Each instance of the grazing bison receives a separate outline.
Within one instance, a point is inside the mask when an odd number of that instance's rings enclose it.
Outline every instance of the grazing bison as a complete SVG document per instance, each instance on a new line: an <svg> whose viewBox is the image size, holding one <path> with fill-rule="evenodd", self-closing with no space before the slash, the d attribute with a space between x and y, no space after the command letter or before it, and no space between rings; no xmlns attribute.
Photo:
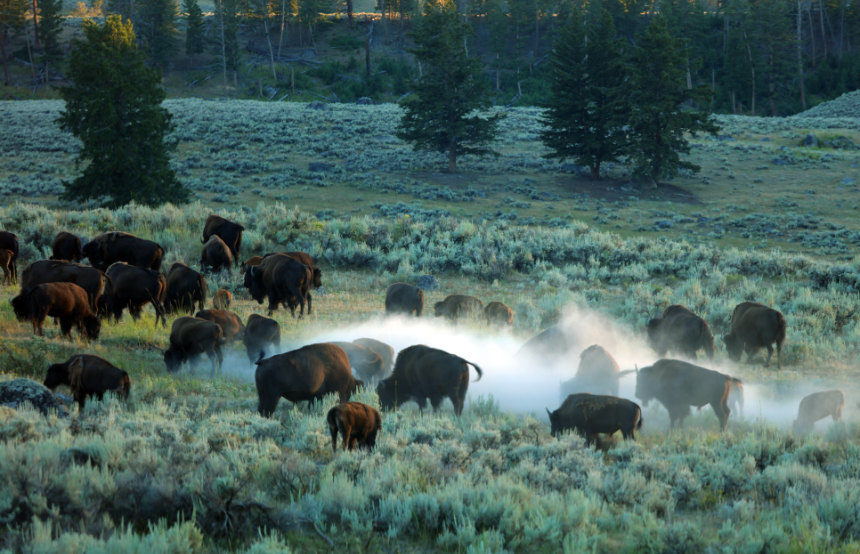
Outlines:
<svg viewBox="0 0 860 554"><path fill-rule="evenodd" d="M31 320L34 332L41 336L44 334L42 327L45 319L49 316L59 319L62 334L70 337L71 327L76 326L81 334L92 340L98 339L101 325L99 320L89 303L86 291L79 286L72 283L60 282L62 283L45 283L22 289L18 297L12 299L13 308L19 320Z"/></svg>
<svg viewBox="0 0 860 554"><path fill-rule="evenodd" d="M221 326L213 322L195 317L183 316L178 318L173 322L169 339L169 346L163 356L167 371L172 373L178 370L184 362L192 360L205 353L210 359L212 366L211 374L214 378L217 369L223 361L221 346L225 342Z"/></svg>
<svg viewBox="0 0 860 554"><path fill-rule="evenodd" d="M343 348L347 355L354 374L356 378L364 382L374 382L383 371L383 366L384 362L381 356L373 350L352 342L345 342L331 341L331 343Z"/></svg>
<svg viewBox="0 0 860 554"><path fill-rule="evenodd" d="M300 307L300 318L303 314L306 302L308 307L308 315L312 310L312 300L309 290L312 277L310 268L283 254L274 254L264 258L259 265L249 267L244 277L244 286L248 289L251 296L261 305L267 296L269 302L268 313L272 314L279 304L289 307L291 313L294 317L297 303Z"/></svg>
<svg viewBox="0 0 860 554"><path fill-rule="evenodd" d="M281 397L292 402L319 400L329 393L337 393L341 403L348 401L358 385L351 373L348 357L342 348L329 343L317 343L257 361L255 378L259 401L258 410L263 417L271 417Z"/></svg>
<svg viewBox="0 0 860 554"><path fill-rule="evenodd" d="M14 252L7 249L0 249L0 268L3 272L3 282L9 284L13 284L13 275L12 270L14 262Z"/></svg>
<svg viewBox="0 0 860 554"><path fill-rule="evenodd" d="M802 399L799 406L797 419L793 422L793 428L794 432L803 434L811 432L815 422L816 422L831 415L833 421L840 421L845 402L844 393L840 390L828 390L809 394Z"/></svg>
<svg viewBox="0 0 860 554"><path fill-rule="evenodd" d="M115 262L125 262L131 265L151 269L156 271L160 270L165 250L155 242L137 237L132 234L114 231L102 234L94 238L83 246L83 253L90 261L92 265L104 271Z"/></svg>
<svg viewBox="0 0 860 554"><path fill-rule="evenodd" d="M78 402L79 409L83 409L87 397L95 395L98 400L102 400L105 393L113 392L124 399L128 398L130 387L130 379L128 373L100 357L87 354L75 354L65 362L51 365L48 370L44 382L45 386L53 391L58 386L64 384L69 386L72 390L74 399Z"/></svg>
<svg viewBox="0 0 860 554"><path fill-rule="evenodd" d="M78 263L52 260L42 260L31 263L21 274L22 288L32 287L38 284L53 282L68 282L76 284L86 291L91 307L96 310L106 285L106 278L104 273L96 268Z"/></svg>
<svg viewBox="0 0 860 554"><path fill-rule="evenodd" d="M52 251L51 260L61 260L65 261L78 262L82 259L83 255L82 241L78 236L66 231L61 231L55 237L52 244Z"/></svg>
<svg viewBox="0 0 860 554"><path fill-rule="evenodd" d="M326 418L332 439L332 448L335 453L337 449L337 436L339 431L342 437L344 450L353 450L356 445L372 450L376 442L376 436L381 428L381 416L375 408L359 402L346 402L335 406L328 411Z"/></svg>
<svg viewBox="0 0 860 554"><path fill-rule="evenodd" d="M484 317L488 325L500 327L509 327L513 325L513 313L512 309L503 303L496 301L491 301L484 309Z"/></svg>
<svg viewBox="0 0 860 554"><path fill-rule="evenodd" d="M700 407L710 403L719 420L721 430L725 432L730 412L727 402L731 386L732 378L721 373L678 360L660 359L651 366L638 370L635 396L641 400L645 406L655 398L668 409L671 429L677 422L679 426L683 426L683 419L690 413L690 406Z"/></svg>
<svg viewBox="0 0 860 554"><path fill-rule="evenodd" d="M161 274L154 270L127 264L123 262L114 262L105 273L108 279L103 297L103 303L100 307L105 314L113 316L116 321L120 320L124 309L128 308L130 315L136 320L140 318L142 306L148 302L152 305L156 315L156 327L159 321L166 327L166 320L162 304L166 295L166 278Z"/></svg>
<svg viewBox="0 0 860 554"><path fill-rule="evenodd" d="M225 289L218 289L215 293L213 297L213 306L217 309L225 310L229 308L232 302L232 293Z"/></svg>
<svg viewBox="0 0 860 554"><path fill-rule="evenodd" d="M241 336L244 330L244 326L237 314L228 311L215 309L205 309L197 312L194 317L214 322L219 325L222 329L224 341L228 343L232 342Z"/></svg>
<svg viewBox="0 0 860 554"><path fill-rule="evenodd" d="M280 327L277 321L257 314L251 314L249 317L243 333L243 342L245 346L249 360L252 363L266 356L280 347Z"/></svg>
<svg viewBox="0 0 860 554"><path fill-rule="evenodd" d="M551 436L556 436L565 431L570 430L583 434L588 445L594 444L599 433L612 434L620 430L624 438L635 439L634 429L641 429L642 421L641 409L637 404L629 400L614 396L596 395L585 393L578 393L567 396L560 408L552 412L547 409L551 426Z"/></svg>
<svg viewBox="0 0 860 554"><path fill-rule="evenodd" d="M18 237L14 233L7 231L0 231L0 249L10 250L13 254L9 266L13 283L17 283L18 278L17 267L17 260L19 253L19 248Z"/></svg>
<svg viewBox="0 0 860 554"><path fill-rule="evenodd" d="M213 272L219 272L225 269L229 272L233 262L233 255L229 247L218 235L212 235L206 243L202 246L200 263L201 267L201 272L205 272L210 269Z"/></svg>
<svg viewBox="0 0 860 554"><path fill-rule="evenodd" d="M175 262L171 267L165 279L165 291L163 305L167 314L183 311L190 315L194 312L196 303L200 310L204 309L208 289L205 276L181 262Z"/></svg>
<svg viewBox="0 0 860 554"><path fill-rule="evenodd" d="M661 356L665 356L669 350L696 360L698 350L703 349L708 358L712 360L714 356L714 340L708 325L703 319L682 305L671 305L665 309L661 317L649 320L646 327L649 345Z"/></svg>
<svg viewBox="0 0 860 554"><path fill-rule="evenodd" d="M476 317L483 312L484 308L483 302L479 299L473 296L456 294L447 296L443 301L434 303L434 311L436 317L444 317L452 323L464 318Z"/></svg>
<svg viewBox="0 0 860 554"><path fill-rule="evenodd" d="M383 362L378 375L368 375L367 380L376 384L381 380L389 376L392 370L394 361L394 350L390 345L372 338L358 338L352 342L376 352L381 358Z"/></svg>
<svg viewBox="0 0 860 554"><path fill-rule="evenodd" d="M569 394L577 392L585 392L595 394L608 394L617 397L619 386L619 378L633 370L620 371L617 363L611 355L599 345L591 345L581 353L577 372L573 379L561 383L562 398L566 398Z"/></svg>
<svg viewBox="0 0 860 554"><path fill-rule="evenodd" d="M219 216L213 214L208 217L205 223L201 243L206 244L214 234L218 236L226 245L229 249L231 254L231 261L238 263L241 246L242 233L245 228L241 225Z"/></svg>
<svg viewBox="0 0 860 554"><path fill-rule="evenodd" d="M773 351L772 344L776 342L778 368L781 368L781 351L786 332L786 323L782 313L762 304L753 302L745 302L736 306L732 315L730 333L723 337L730 358L734 361L740 361L742 352L747 352L748 361L761 347L766 347L768 352L765 368L769 365Z"/></svg>
<svg viewBox="0 0 860 554"><path fill-rule="evenodd" d="M377 390L382 408L387 410L397 407L409 400L415 400L422 412L428 398L435 412L445 397L450 399L458 416L462 413L469 380L469 365L475 367L479 381L483 373L479 366L460 357L442 350L422 345L413 345L398 353L392 375L378 384Z"/></svg>
<svg viewBox="0 0 860 554"><path fill-rule="evenodd" d="M424 294L421 289L413 285L405 283L395 283L387 287L385 301L385 310L386 314L405 314L409 315L414 313L416 317L420 317L423 310L424 302Z"/></svg>

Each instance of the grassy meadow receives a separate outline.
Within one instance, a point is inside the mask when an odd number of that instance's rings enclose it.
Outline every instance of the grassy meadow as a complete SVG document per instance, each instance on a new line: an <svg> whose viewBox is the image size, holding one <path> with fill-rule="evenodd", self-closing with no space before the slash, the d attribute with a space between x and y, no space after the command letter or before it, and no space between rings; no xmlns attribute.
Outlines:
<svg viewBox="0 0 860 554"><path fill-rule="evenodd" d="M7 284L0 289L0 380L26 376L41 382L48 365L81 351L101 355L131 374L132 392L127 404L112 397L62 417L0 407L0 548L15 552L222 551L480 552L685 551L856 551L860 545L860 422L856 381L860 358L860 329L857 319L860 261L857 257L860 149L798 146L805 134L860 143L857 117L801 117L778 119L721 117L721 137L695 139L691 157L704 171L676 178L653 192L630 183L623 165L610 166L606 182L590 183L575 167L543 159L534 109L509 110L495 158L463 158L461 175L439 173L443 159L413 151L394 137L397 107L191 100L166 101L177 122L175 168L196 196L188 206L107 210L58 202L61 180L74 177L75 142L50 124L62 106L56 101L0 102L0 186L7 200L0 209L0 227L19 234L23 263L49 256L53 235L65 229L86 237L117 228L157 241L166 248L165 269L179 259L197 268L203 222L212 211L244 224L243 257L279 249L307 250L323 267L323 288L314 292L314 313L299 320L279 310L284 350L320 340L349 340L368 335L402 348L419 342L449 350L481 365L485 377L472 383L464 415L458 419L447 402L439 413L419 412L414 403L383 415L383 429L374 452L332 453L324 417L334 398L312 407L281 402L272 420L257 416L253 371L239 343L233 346L218 377L210 379L208 361L169 376L162 361L169 331L157 326L149 307L141 320L104 325L98 342L63 339L50 324L43 339L15 319L8 301L18 290ZM657 402L643 408L644 426L635 443L609 439L602 450L591 449L575 434L552 439L543 408L559 407L558 381L572 377L578 360L552 368L513 355L528 336L559 322L582 348L600 342L625 368L648 366L657 356L644 345L644 322L671 303L685 304L706 319L716 337L726 332L732 307L745 300L763 301L785 313L788 330L781 369L729 362L719 337L717 358L699 363L742 378L748 395L744 414L733 414L723 435L710 408L692 412L683 430L668 432L668 415ZM431 305L454 292L503 301L516 312L513 331L496 331L474 321L454 328L434 320ZM426 273L438 277L441 289L427 292L424 315L419 321L382 319L384 289L394 281L411 281ZM807 392L838 387L847 394L844 422L819 422L813 435L790 433L799 398ZM235 295L232 309L243 318L266 309L249 299L237 273L209 277L210 290L225 287ZM379 407L375 391L362 389L354 399ZM622 380L622 395L633 399L633 378Z"/></svg>

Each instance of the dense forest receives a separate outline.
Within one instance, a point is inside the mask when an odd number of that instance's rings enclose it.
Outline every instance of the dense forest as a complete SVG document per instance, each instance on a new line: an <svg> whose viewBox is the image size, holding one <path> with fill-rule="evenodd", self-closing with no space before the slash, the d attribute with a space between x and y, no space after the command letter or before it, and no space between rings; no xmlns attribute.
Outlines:
<svg viewBox="0 0 860 554"><path fill-rule="evenodd" d="M395 101L411 90L412 80L422 70L410 51L412 23L422 15L418 0L382 0L375 6L353 5L354 0L193 0L91 0L90 5L63 6L61 0L0 0L0 53L3 59L3 98L52 96L50 84L61 84L73 37L80 35L80 17L99 17L113 12L131 20L150 64L162 68L169 96L222 96L284 100L313 100L352 101L365 97L375 101ZM486 83L498 105L545 105L549 97L548 58L561 25L573 9L592 13L604 7L613 14L617 35L632 45L655 13L664 16L673 35L686 41L688 85L708 85L714 92L705 109L723 113L775 116L792 114L860 87L860 3L849 0L603 0L459 0L458 9L473 27L466 46L470 55L481 58L486 69Z"/></svg>

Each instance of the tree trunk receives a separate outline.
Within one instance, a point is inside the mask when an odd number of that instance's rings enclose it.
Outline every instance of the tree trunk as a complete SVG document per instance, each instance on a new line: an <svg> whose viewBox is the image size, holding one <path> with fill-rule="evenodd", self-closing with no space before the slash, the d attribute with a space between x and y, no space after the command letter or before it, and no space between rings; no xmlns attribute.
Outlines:
<svg viewBox="0 0 860 554"><path fill-rule="evenodd" d="M814 70L817 66L816 40L814 34L814 26L812 17L811 12L811 5L807 10L807 14L808 22L810 30L811 56L811 65Z"/></svg>
<svg viewBox="0 0 860 554"><path fill-rule="evenodd" d="M800 97L802 110L806 110L805 86L804 79L804 72L802 54L802 29L801 0L797 0L796 28L797 36L797 49L796 47L798 70L798 78L800 90Z"/></svg>
<svg viewBox="0 0 860 554"><path fill-rule="evenodd" d="M2 57L2 61L4 73L4 85L9 87L10 83L10 79L6 49L6 44L8 36L8 32L4 28L1 35L0 33L0 57Z"/></svg>
<svg viewBox="0 0 860 554"><path fill-rule="evenodd" d="M40 42L38 24L38 15L39 13L38 8L38 4L37 0L32 0L33 21L34 33L34 48L39 50L40 46Z"/></svg>
<svg viewBox="0 0 860 554"><path fill-rule="evenodd" d="M374 23L372 19L370 21L370 26L368 34L366 38L365 49L366 75L368 79L371 77L371 57L370 53L372 44L373 33L373 29Z"/></svg>
<svg viewBox="0 0 860 554"><path fill-rule="evenodd" d="M220 16L220 34L221 42L222 64L224 87L227 88L228 84L226 54L225 34L224 25L224 19L223 4L222 0L218 0L218 8Z"/></svg>
<svg viewBox="0 0 860 554"><path fill-rule="evenodd" d="M774 118L777 114L775 103L775 72L773 46L769 46L768 61L769 66L768 71L768 84L769 104L771 115Z"/></svg>
<svg viewBox="0 0 860 554"><path fill-rule="evenodd" d="M348 19L351 28L353 25L354 20L353 5L353 0L346 0L346 3Z"/></svg>
<svg viewBox="0 0 860 554"><path fill-rule="evenodd" d="M448 157L448 173L456 173L457 169L456 163L457 159L456 148L453 142L449 148Z"/></svg>
<svg viewBox="0 0 860 554"><path fill-rule="evenodd" d="M754 62L752 55L751 49L746 31L744 31L743 34L749 61L751 74L751 96L750 115L755 115L756 78Z"/></svg>
<svg viewBox="0 0 860 554"><path fill-rule="evenodd" d="M270 63L274 81L278 79L275 66L273 45L272 44L267 22L268 20L268 6L266 6L266 12L263 16L264 30L268 46L270 57Z"/></svg>
<svg viewBox="0 0 860 554"><path fill-rule="evenodd" d="M828 43L826 31L825 27L824 14L824 9L823 0L819 0L818 7L819 5L819 20L821 29L822 37L822 43L824 51L823 56L826 60L828 52Z"/></svg>
<svg viewBox="0 0 860 554"><path fill-rule="evenodd" d="M286 21L286 14L285 16L286 8L286 0L282 0L281 21L279 37L278 45L277 56L280 60L285 31Z"/></svg>
<svg viewBox="0 0 860 554"><path fill-rule="evenodd" d="M600 168L601 164L598 160L590 165L590 172L592 180L600 180Z"/></svg>

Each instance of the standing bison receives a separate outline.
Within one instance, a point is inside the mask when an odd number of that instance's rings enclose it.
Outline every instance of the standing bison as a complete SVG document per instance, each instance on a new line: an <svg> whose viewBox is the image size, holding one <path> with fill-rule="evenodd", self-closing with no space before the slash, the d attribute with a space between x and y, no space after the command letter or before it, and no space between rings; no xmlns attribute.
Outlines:
<svg viewBox="0 0 860 554"><path fill-rule="evenodd" d="M345 342L333 341L330 343L341 347L347 354L354 375L361 381L375 383L383 371L383 360L381 356L373 350L352 342Z"/></svg>
<svg viewBox="0 0 860 554"><path fill-rule="evenodd" d="M166 313L186 312L190 315L195 311L195 303L200 310L204 309L208 290L206 279L203 275L182 262L175 262L171 267L165 279L164 309Z"/></svg>
<svg viewBox="0 0 860 554"><path fill-rule="evenodd" d="M513 324L513 313L512 309L503 303L496 301L491 301L484 309L484 317L488 326L507 327L511 327Z"/></svg>
<svg viewBox="0 0 860 554"><path fill-rule="evenodd" d="M763 304L752 302L745 302L736 306L732 315L730 333L723 337L730 358L734 361L740 361L742 352L746 352L749 360L761 347L766 347L768 352L765 368L769 365L773 351L772 344L776 344L778 368L781 368L781 350L786 334L786 324L783 314Z"/></svg>
<svg viewBox="0 0 860 554"><path fill-rule="evenodd" d="M385 299L385 310L386 314L403 314L410 315L414 313L416 317L420 317L423 310L424 302L424 294L421 289L413 285L405 283L394 283L387 288Z"/></svg>
<svg viewBox="0 0 860 554"><path fill-rule="evenodd" d="M0 231L0 249L8 250L12 253L9 265L12 282L16 284L18 279L17 266L17 259L19 255L19 246L17 234L7 231Z"/></svg>
<svg viewBox="0 0 860 554"><path fill-rule="evenodd" d="M278 321L256 314L251 314L248 318L242 337L250 363L252 363L266 356L280 347L280 327Z"/></svg>
<svg viewBox="0 0 860 554"><path fill-rule="evenodd" d="M337 449L337 436L339 431L342 437L344 450L353 450L356 445L372 450L376 442L376 436L381 428L381 417L378 411L369 405L357 402L346 402L335 406L328 411L326 418L332 439L332 448L335 453Z"/></svg>
<svg viewBox="0 0 860 554"><path fill-rule="evenodd" d="M166 327L166 320L162 304L166 294L166 281L163 275L154 270L127 264L123 262L116 262L109 267L105 273L108 280L103 297L103 308L105 313L114 317L117 321L121 319L123 310L127 308L133 319L138 320L141 315L142 306L147 303L152 304L156 317L156 327L159 321Z"/></svg>
<svg viewBox="0 0 860 554"><path fill-rule="evenodd" d="M638 370L635 396L641 400L645 406L655 398L668 409L670 420L670 428L683 425L683 419L689 415L691 406L699 407L710 404L719 420L721 430L725 432L730 412L728 401L732 380L730 376L679 360L660 359L651 366Z"/></svg>
<svg viewBox="0 0 860 554"><path fill-rule="evenodd" d="M476 317L483 313L484 307L483 302L479 299L473 296L456 294L447 296L443 301L434 303L434 312L436 317L443 317L447 319L452 323L456 323L461 319Z"/></svg>
<svg viewBox="0 0 860 554"><path fill-rule="evenodd" d="M797 419L793 422L793 429L795 433L804 434L812 431L814 423L829 416L835 421L840 421L845 402L844 393L840 390L829 390L809 394L802 399L799 406Z"/></svg>
<svg viewBox="0 0 860 554"><path fill-rule="evenodd" d="M98 400L102 400L105 393L114 392L122 398L127 400L130 389L130 379L128 373L100 357L86 354L72 355L66 362L51 365L48 370L44 382L44 386L52 390L63 384L68 385L72 390L74 399L78 402L79 408L83 409L87 397L95 395Z"/></svg>
<svg viewBox="0 0 860 554"><path fill-rule="evenodd" d="M363 379L375 384L389 376L392 370L394 361L394 349L389 345L376 339L368 338L359 338L351 342L369 349L379 355L382 360L382 365L380 368L380 373L373 375L366 375Z"/></svg>
<svg viewBox="0 0 860 554"><path fill-rule="evenodd" d="M230 251L232 260L236 263L238 263L242 237L243 226L219 216L212 214L207 219L204 225L203 236L201 243L206 244L213 235L218 236L226 245Z"/></svg>
<svg viewBox="0 0 860 554"><path fill-rule="evenodd" d="M591 445L595 443L598 433L612 434L620 430L625 439L635 439L634 430L641 429L642 423L641 409L636 403L616 396L594 395L586 393L570 394L565 400L560 408L552 412L547 409L551 427L551 436L556 436L565 431L569 430L584 434L587 444Z"/></svg>
<svg viewBox="0 0 860 554"><path fill-rule="evenodd" d="M53 260L41 260L32 263L23 271L21 276L22 288L31 287L39 284L51 282L68 282L76 284L86 291L91 306L96 310L106 285L106 278L104 273L100 270L91 266L77 263Z"/></svg>
<svg viewBox="0 0 860 554"><path fill-rule="evenodd" d="M435 412L445 397L449 398L453 404L455 413L461 415L469 382L469 365L475 367L479 381L483 373L479 366L460 357L442 350L422 345L413 345L398 353L392 375L378 384L377 391L382 408L387 410L397 407L410 400L415 400L422 411L428 398Z"/></svg>
<svg viewBox="0 0 860 554"><path fill-rule="evenodd" d="M51 260L59 260L75 262L79 262L83 256L83 248L81 238L69 232L61 231L55 237L52 244L52 251Z"/></svg>
<svg viewBox="0 0 860 554"><path fill-rule="evenodd" d="M99 336L101 325L99 320L89 303L86 291L77 285L70 283L45 283L22 289L21 293L11 301L15 313L19 320L30 320L33 326L34 332L41 336L44 334L42 328L46 317L50 316L59 319L62 335L70 336L72 326L77 327L80 333L91 340L96 340Z"/></svg>
<svg viewBox="0 0 860 554"><path fill-rule="evenodd" d="M340 403L347 402L355 391L358 384L351 374L349 360L343 349L330 343L317 343L257 361L255 379L259 402L258 411L264 417L271 417L281 397L292 402L319 400L329 393L337 393Z"/></svg>
<svg viewBox="0 0 860 554"><path fill-rule="evenodd" d="M169 337L169 346L163 356L167 371L172 373L178 371L184 362L193 360L205 353L209 358L212 365L211 376L215 376L217 370L223 361L223 355L221 349L224 339L221 327L216 323L195 317L183 316L174 320Z"/></svg>
<svg viewBox="0 0 860 554"><path fill-rule="evenodd" d="M200 264L202 272L210 271L215 272L219 272L226 268L228 274L233 263L233 255L227 244L217 235L212 235L206 243L202 246Z"/></svg>
<svg viewBox="0 0 860 554"><path fill-rule="evenodd" d="M617 397L619 388L619 378L633 370L620 371L617 363L611 355L599 345L591 345L581 353L577 372L573 379L561 383L562 398L566 398L569 394L577 392L585 392L595 394L608 394Z"/></svg>
<svg viewBox="0 0 860 554"><path fill-rule="evenodd" d="M279 303L290 308L291 313L294 317L296 304L300 306L300 318L303 314L306 302L308 307L308 315L312 310L312 298L309 291L312 275L310 268L283 254L274 254L264 258L259 265L249 267L244 276L244 286L248 289L251 296L261 305L266 297L269 301L268 310L268 315L272 315Z"/></svg>
<svg viewBox="0 0 860 554"><path fill-rule="evenodd" d="M132 234L121 232L108 232L94 238L83 246L83 255L87 257L92 265L104 271L115 262L125 262L134 266L151 269L156 271L160 270L164 254L164 249L153 241L139 238Z"/></svg>
<svg viewBox="0 0 860 554"><path fill-rule="evenodd" d="M665 309L661 317L650 319L646 327L649 345L661 356L665 356L667 352L671 351L696 360L698 350L703 349L708 358L712 360L714 356L714 340L708 324L700 317L682 305L671 305Z"/></svg>

